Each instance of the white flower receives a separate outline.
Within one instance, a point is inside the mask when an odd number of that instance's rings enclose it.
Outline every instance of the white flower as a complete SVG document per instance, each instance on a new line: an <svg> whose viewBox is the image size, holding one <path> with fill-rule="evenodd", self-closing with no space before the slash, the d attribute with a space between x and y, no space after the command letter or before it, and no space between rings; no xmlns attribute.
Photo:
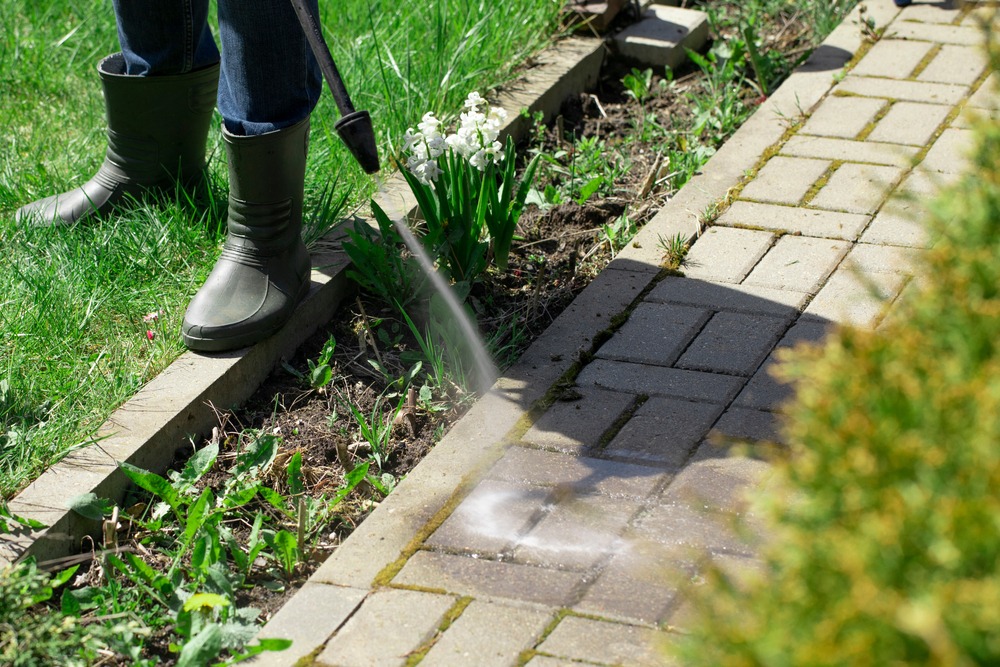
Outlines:
<svg viewBox="0 0 1000 667"><path fill-rule="evenodd" d="M469 163L474 167L480 170L484 170L487 163L486 153L486 149L479 149L469 159Z"/></svg>
<svg viewBox="0 0 1000 667"><path fill-rule="evenodd" d="M448 136L446 140L447 145L457 153L463 157L468 158L477 148L475 136L466 130L460 130L459 133Z"/></svg>
<svg viewBox="0 0 1000 667"><path fill-rule="evenodd" d="M432 112L428 112L423 116L421 121L418 125L419 130L429 142L440 135L440 129L442 122L435 118Z"/></svg>
<svg viewBox="0 0 1000 667"><path fill-rule="evenodd" d="M507 120L508 116L506 110L500 107L496 107L490 109L488 116L488 120L492 122L496 122L498 125L502 125L503 122Z"/></svg>
<svg viewBox="0 0 1000 667"><path fill-rule="evenodd" d="M504 152L501 145L498 141L494 141L490 146L485 149L486 155L496 164L500 164L504 159Z"/></svg>
<svg viewBox="0 0 1000 667"><path fill-rule="evenodd" d="M422 134L418 132L414 132L412 128L406 130L404 137L404 151L411 151L414 145L425 140Z"/></svg>
<svg viewBox="0 0 1000 667"><path fill-rule="evenodd" d="M444 136L439 134L427 142L427 150L431 159L435 159L444 153L446 146L446 141Z"/></svg>
<svg viewBox="0 0 1000 667"><path fill-rule="evenodd" d="M485 103L485 101L480 95L477 91L472 91L468 96L465 102L465 107L475 110L481 105Z"/></svg>
<svg viewBox="0 0 1000 667"><path fill-rule="evenodd" d="M430 160L423 163L415 169L410 170L416 176L419 181L425 185L429 185L439 177L443 172L434 160Z"/></svg>

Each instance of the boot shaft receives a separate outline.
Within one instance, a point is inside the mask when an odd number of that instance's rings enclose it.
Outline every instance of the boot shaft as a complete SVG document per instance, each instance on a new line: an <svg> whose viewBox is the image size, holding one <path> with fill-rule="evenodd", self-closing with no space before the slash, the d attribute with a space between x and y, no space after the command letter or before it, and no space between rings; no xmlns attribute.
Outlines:
<svg viewBox="0 0 1000 667"><path fill-rule="evenodd" d="M219 82L219 64L183 75L154 76L129 76L125 74L125 60L120 52L101 60L98 69L104 92L108 130L107 166L111 177L121 182L148 185L164 183L179 176L185 182L197 175L204 167L207 136L212 119Z"/></svg>
<svg viewBox="0 0 1000 667"><path fill-rule="evenodd" d="M276 252L300 239L304 192L304 179L308 147L309 123L308 118L292 126L270 133L254 136L233 135L223 128L223 133L227 154L230 187L229 206L229 226L230 238L226 245L246 245L243 241L249 241L257 252Z"/></svg>

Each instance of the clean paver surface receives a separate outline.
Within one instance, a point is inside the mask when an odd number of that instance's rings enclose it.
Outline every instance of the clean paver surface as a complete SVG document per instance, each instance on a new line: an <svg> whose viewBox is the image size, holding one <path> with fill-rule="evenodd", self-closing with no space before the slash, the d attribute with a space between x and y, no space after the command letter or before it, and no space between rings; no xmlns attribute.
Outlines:
<svg viewBox="0 0 1000 667"><path fill-rule="evenodd" d="M260 664L287 665L311 653L326 667L418 664L551 667L673 665L668 650L694 617L682 591L708 559L734 577L761 570L760 549L773 538L758 512L772 475L765 453L794 446L785 430L785 406L795 390L775 373L788 350L801 345L820 345L840 325L876 330L902 291L920 285L920 256L934 241L923 225L929 198L966 168L970 136L964 119L951 124L962 105L988 111L999 106L978 47L981 33L966 11L921 2L900 11L890 0L869 0L886 36L836 82L830 69L805 74L822 90L808 99L805 122L774 127L770 145L745 140L762 129L766 104L718 155L729 180L716 188L714 160L642 231L643 247L681 231L694 239L680 275L668 274L635 244L589 287L501 382L508 394L489 396L491 414L469 413L371 517L406 534L387 555L378 535L357 531L339 549L368 549L342 560L380 558L380 570L365 566L363 578L338 577L338 586L312 583L262 635L295 637L301 644L286 662L277 653ZM693 235L694 221L710 204L724 200L721 211ZM712 187L713 201L698 198Z"/></svg>

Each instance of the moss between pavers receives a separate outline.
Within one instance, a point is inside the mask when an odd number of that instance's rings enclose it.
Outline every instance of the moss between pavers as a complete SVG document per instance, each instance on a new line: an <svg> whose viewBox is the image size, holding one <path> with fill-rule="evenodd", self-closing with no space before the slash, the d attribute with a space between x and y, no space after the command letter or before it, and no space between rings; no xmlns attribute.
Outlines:
<svg viewBox="0 0 1000 667"><path fill-rule="evenodd" d="M914 167L924 160L926 156L936 142L945 131L950 128L951 124L965 108L961 103L955 105L935 131L931 138L927 143L913 158ZM980 86L990 73L988 70L980 79L977 83Z"/></svg>
<svg viewBox="0 0 1000 667"><path fill-rule="evenodd" d="M917 76L922 73L924 69L928 66L935 56L937 56L943 45L941 44L937 44L929 50L927 54L918 62L911 74L912 75L905 80L916 81Z"/></svg>
<svg viewBox="0 0 1000 667"><path fill-rule="evenodd" d="M316 663L318 657L325 647L325 643L315 649L309 654L300 658L294 663L293 667L313 667Z"/></svg>
<svg viewBox="0 0 1000 667"><path fill-rule="evenodd" d="M878 112L876 114L873 119L854 139L858 141L863 141L868 137L878 124L890 111L896 102L893 100L888 103Z"/></svg>
<svg viewBox="0 0 1000 667"><path fill-rule="evenodd" d="M605 432L602 436L597 445L597 450L601 451L609 444L625 425L634 415L638 410L649 398L648 394L643 394L636 397L632 404Z"/></svg>
<svg viewBox="0 0 1000 667"><path fill-rule="evenodd" d="M834 160L824 173L806 192L800 201L800 206L808 204L828 182L834 172L846 162L842 160Z"/></svg>
<svg viewBox="0 0 1000 667"><path fill-rule="evenodd" d="M474 601L474 597L466 596L457 600L450 609L446 612L442 621L434 635L424 644L408 655L406 662L404 664L405 667L413 667L422 661L426 655L437 642L454 621L458 619L467 607Z"/></svg>

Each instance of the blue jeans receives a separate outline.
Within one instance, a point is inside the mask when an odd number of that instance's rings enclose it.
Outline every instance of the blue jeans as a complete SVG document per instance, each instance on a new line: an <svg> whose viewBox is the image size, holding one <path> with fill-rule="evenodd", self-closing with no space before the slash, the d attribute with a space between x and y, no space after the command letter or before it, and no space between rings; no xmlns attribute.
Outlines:
<svg viewBox="0 0 1000 667"><path fill-rule="evenodd" d="M222 50L217 105L228 131L237 135L259 135L292 125L306 118L317 104L322 88L321 73L289 0L217 0ZM207 23L209 0L113 0L119 37L126 64L126 74L139 76L183 74L220 62L220 54ZM308 0L314 16L318 16L317 0Z"/></svg>

